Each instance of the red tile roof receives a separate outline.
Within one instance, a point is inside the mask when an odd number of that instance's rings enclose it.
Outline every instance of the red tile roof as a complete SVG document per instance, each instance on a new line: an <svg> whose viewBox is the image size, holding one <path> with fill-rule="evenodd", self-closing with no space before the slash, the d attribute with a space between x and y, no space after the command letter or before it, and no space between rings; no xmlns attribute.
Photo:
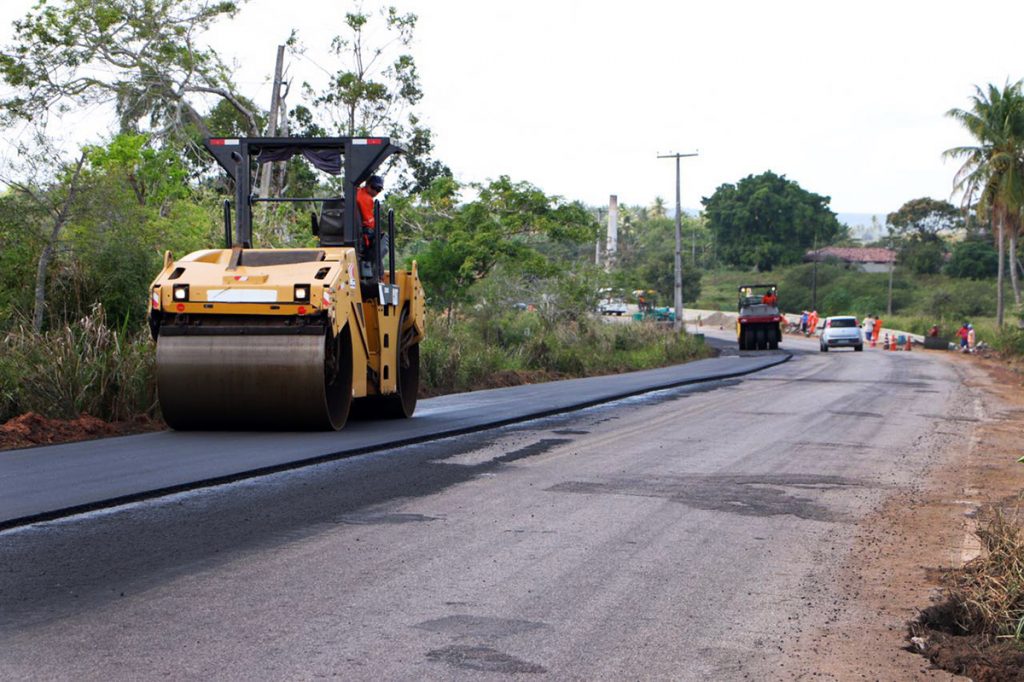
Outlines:
<svg viewBox="0 0 1024 682"><path fill-rule="evenodd" d="M882 248L840 247L826 247L815 251L808 251L804 256L804 261L824 261L832 258L851 263L888 263L896 261L896 252L890 249Z"/></svg>

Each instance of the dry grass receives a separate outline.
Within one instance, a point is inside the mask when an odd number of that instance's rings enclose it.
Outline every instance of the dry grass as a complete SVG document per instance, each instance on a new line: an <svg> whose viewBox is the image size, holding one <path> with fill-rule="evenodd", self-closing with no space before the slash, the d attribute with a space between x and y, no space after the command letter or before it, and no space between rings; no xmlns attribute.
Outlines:
<svg viewBox="0 0 1024 682"><path fill-rule="evenodd" d="M986 514L976 534L982 543L983 553L950 575L949 599L956 607L956 622L965 632L1019 640L1024 639L1024 528L1022 524L1020 505L1010 510L995 508Z"/></svg>
<svg viewBox="0 0 1024 682"><path fill-rule="evenodd" d="M155 390L153 376L153 349L145 330L131 331L110 327L101 306L96 305L87 316L74 323L40 333L25 327L16 328L0 339L0 377L3 387L0 393L0 421L25 412L35 412L49 417L72 418L85 414L111 421L127 420L142 414L152 414L155 408Z"/></svg>

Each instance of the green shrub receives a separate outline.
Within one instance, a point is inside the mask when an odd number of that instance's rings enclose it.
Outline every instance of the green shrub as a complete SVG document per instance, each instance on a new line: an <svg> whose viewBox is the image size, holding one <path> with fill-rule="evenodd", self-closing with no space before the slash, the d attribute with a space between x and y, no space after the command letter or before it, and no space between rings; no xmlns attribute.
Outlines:
<svg viewBox="0 0 1024 682"><path fill-rule="evenodd" d="M950 277L979 280L994 277L998 268L998 254L993 245L985 241L971 239L953 245L950 261L945 265L945 271Z"/></svg>
<svg viewBox="0 0 1024 682"><path fill-rule="evenodd" d="M555 376L584 376L658 367L704 357L710 353L703 343L691 336L677 334L669 326L651 323L624 323L603 321L591 315L549 326L540 314L532 311L506 311L496 315L484 310L475 310L457 318L450 326L444 317L428 312L427 335L421 346L421 378L425 393L432 395L470 390L495 384L495 379L508 372L521 373L541 378Z"/></svg>
<svg viewBox="0 0 1024 682"><path fill-rule="evenodd" d="M1009 355L1024 356L1024 329L1017 328L1010 326L1005 326L1001 329L996 330L990 335L986 334L987 339L994 349L998 351Z"/></svg>
<svg viewBox="0 0 1024 682"><path fill-rule="evenodd" d="M955 324L941 324L942 321L932 318L917 316L904 316L896 315L889 317L883 315L883 322L885 327L902 331L910 332L912 334L926 335L933 325L939 324L940 328L940 336L951 340L959 327L959 323Z"/></svg>

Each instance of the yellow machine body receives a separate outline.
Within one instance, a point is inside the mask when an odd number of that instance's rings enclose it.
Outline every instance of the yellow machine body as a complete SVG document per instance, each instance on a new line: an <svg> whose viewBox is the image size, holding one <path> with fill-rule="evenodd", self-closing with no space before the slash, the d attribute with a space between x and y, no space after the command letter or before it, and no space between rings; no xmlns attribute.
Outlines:
<svg viewBox="0 0 1024 682"><path fill-rule="evenodd" d="M163 268L150 287L150 318L157 344L158 395L165 418L173 428L276 428L281 429L342 428L353 400L379 398L381 415L411 416L418 384L418 343L424 338L424 295L416 269L396 271L393 284L387 276L366 299L354 247L279 250L237 248L197 251L177 260L167 253Z"/></svg>

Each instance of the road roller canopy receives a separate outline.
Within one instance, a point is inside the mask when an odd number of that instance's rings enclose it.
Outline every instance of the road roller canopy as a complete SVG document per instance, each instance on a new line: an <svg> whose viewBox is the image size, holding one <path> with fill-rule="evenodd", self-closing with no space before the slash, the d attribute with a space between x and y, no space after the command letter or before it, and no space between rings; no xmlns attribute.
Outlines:
<svg viewBox="0 0 1024 682"><path fill-rule="evenodd" d="M355 244L357 235L356 204L356 193L358 186L369 178L391 155L405 152L404 148L385 137L335 137L315 138L293 137L242 137L238 138L208 138L204 144L235 184L236 235L234 242L244 248L252 247L252 204L258 202L334 202L332 206L343 206L340 224L320 230L319 237L322 246L350 246ZM253 186L253 165L287 160L299 154L319 170L335 175L343 175L343 197L280 198L260 197ZM226 211L226 232L230 234L229 218Z"/></svg>

